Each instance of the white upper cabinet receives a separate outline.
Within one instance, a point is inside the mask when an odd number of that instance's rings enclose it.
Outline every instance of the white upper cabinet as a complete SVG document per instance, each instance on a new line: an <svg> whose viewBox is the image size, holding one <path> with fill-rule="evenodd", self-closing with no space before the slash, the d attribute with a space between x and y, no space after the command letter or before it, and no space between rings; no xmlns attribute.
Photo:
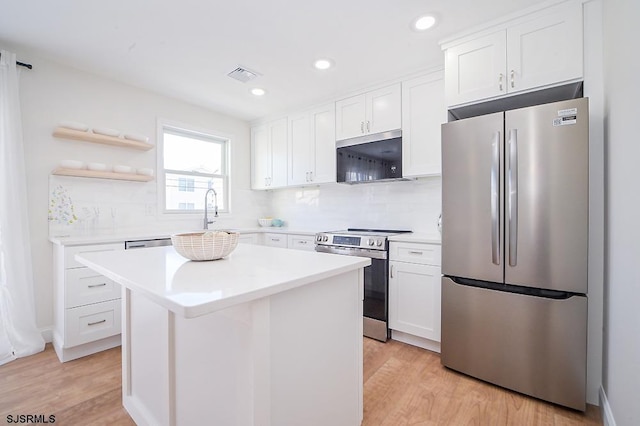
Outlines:
<svg viewBox="0 0 640 426"><path fill-rule="evenodd" d="M446 100L448 106L454 106L571 81L579 80L583 75L583 53L582 4L578 1L571 1L531 13L517 18L502 25L494 31L486 30L477 36L469 36L461 40L449 42L444 45L445 53L445 78Z"/></svg>
<svg viewBox="0 0 640 426"><path fill-rule="evenodd" d="M507 88L508 92L523 90L555 83L582 78L583 74L583 45L582 8L580 3L573 3L569 5L551 9L538 18L507 29L507 74L508 81Z"/></svg>
<svg viewBox="0 0 640 426"><path fill-rule="evenodd" d="M447 105L453 105L460 104L480 99L485 99L506 93L505 69L506 53L506 35L503 30L450 48L445 51L445 82Z"/></svg>
<svg viewBox="0 0 640 426"><path fill-rule="evenodd" d="M441 174L441 125L447 121L447 111L444 96L444 81L442 72L437 72L402 82L402 133L403 177L415 177Z"/></svg>
<svg viewBox="0 0 640 426"><path fill-rule="evenodd" d="M335 104L331 103L322 107L312 110L310 114L311 115L312 137L314 145L314 169L311 175L311 180L315 183L325 183L336 182L336 156L335 133Z"/></svg>
<svg viewBox="0 0 640 426"><path fill-rule="evenodd" d="M289 185L295 185L309 183L309 172L312 168L312 148L310 117L308 113L302 113L295 115L289 116L289 133L288 142L289 146L288 169L288 175L287 180Z"/></svg>
<svg viewBox="0 0 640 426"><path fill-rule="evenodd" d="M287 185L302 185L312 183L336 182L335 121L335 105L332 103L298 114L289 117L289 134L288 141L289 147Z"/></svg>
<svg viewBox="0 0 640 426"><path fill-rule="evenodd" d="M251 169L252 173L251 180L251 185L252 189L265 189L271 173L271 152L269 139L268 126L266 124L251 128Z"/></svg>
<svg viewBox="0 0 640 426"><path fill-rule="evenodd" d="M251 128L251 151L252 189L267 189L286 186L287 182L287 119L284 118Z"/></svg>
<svg viewBox="0 0 640 426"><path fill-rule="evenodd" d="M369 134L378 133L401 128L401 87L399 83L369 92L342 100L336 102L336 140L342 140Z"/></svg>

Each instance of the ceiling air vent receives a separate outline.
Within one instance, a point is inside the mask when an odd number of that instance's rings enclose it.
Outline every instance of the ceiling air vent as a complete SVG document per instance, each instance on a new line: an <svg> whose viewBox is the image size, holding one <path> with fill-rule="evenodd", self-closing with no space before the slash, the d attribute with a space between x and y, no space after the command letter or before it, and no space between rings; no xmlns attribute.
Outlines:
<svg viewBox="0 0 640 426"><path fill-rule="evenodd" d="M237 67L237 68L227 74L228 76L241 82L245 83L254 79L260 75L260 74L241 67Z"/></svg>

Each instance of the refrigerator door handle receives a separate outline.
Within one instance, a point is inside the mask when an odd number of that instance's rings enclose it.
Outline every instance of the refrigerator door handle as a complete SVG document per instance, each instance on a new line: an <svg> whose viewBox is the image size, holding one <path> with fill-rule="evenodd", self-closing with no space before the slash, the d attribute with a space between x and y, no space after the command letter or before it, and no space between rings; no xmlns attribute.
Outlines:
<svg viewBox="0 0 640 426"><path fill-rule="evenodd" d="M509 266L517 266L517 241L518 219L518 164L517 129L511 129L508 143L509 147L509 167L508 171L509 193L508 207L509 245Z"/></svg>
<svg viewBox="0 0 640 426"><path fill-rule="evenodd" d="M500 132L495 132L494 136L494 140L492 144L491 182L491 201L492 239L492 263L496 265L500 265L500 245L499 206L500 202L499 193L499 178L500 174L499 163L499 154Z"/></svg>

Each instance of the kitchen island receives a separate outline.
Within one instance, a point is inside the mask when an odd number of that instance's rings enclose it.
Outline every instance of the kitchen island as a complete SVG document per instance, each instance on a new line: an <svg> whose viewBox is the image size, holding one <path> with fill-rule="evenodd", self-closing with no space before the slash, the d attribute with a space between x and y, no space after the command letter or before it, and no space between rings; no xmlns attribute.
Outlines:
<svg viewBox="0 0 640 426"><path fill-rule="evenodd" d="M171 246L136 250L86 253L75 256L79 262L123 285L123 328L122 343L123 405L138 425L187 425L200 424L223 425L360 425L362 418L362 311L364 267L370 264L370 259L241 244L227 258L208 262L192 262L178 255Z"/></svg>

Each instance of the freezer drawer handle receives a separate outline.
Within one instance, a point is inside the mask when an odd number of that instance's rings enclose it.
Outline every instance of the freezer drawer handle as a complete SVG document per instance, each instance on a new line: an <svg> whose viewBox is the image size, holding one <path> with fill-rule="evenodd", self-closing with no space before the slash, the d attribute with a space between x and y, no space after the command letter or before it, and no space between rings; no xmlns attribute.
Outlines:
<svg viewBox="0 0 640 426"><path fill-rule="evenodd" d="M492 263L496 265L500 265L500 248L499 205L499 178L500 174L499 165L499 154L500 132L495 132L492 147L491 184L491 209L492 231Z"/></svg>
<svg viewBox="0 0 640 426"><path fill-rule="evenodd" d="M517 141L517 129L510 130L509 147L509 169L508 173L509 179L509 201L508 212L509 216L508 220L509 232L509 265L513 267L517 265L517 241L518 219L518 164Z"/></svg>

